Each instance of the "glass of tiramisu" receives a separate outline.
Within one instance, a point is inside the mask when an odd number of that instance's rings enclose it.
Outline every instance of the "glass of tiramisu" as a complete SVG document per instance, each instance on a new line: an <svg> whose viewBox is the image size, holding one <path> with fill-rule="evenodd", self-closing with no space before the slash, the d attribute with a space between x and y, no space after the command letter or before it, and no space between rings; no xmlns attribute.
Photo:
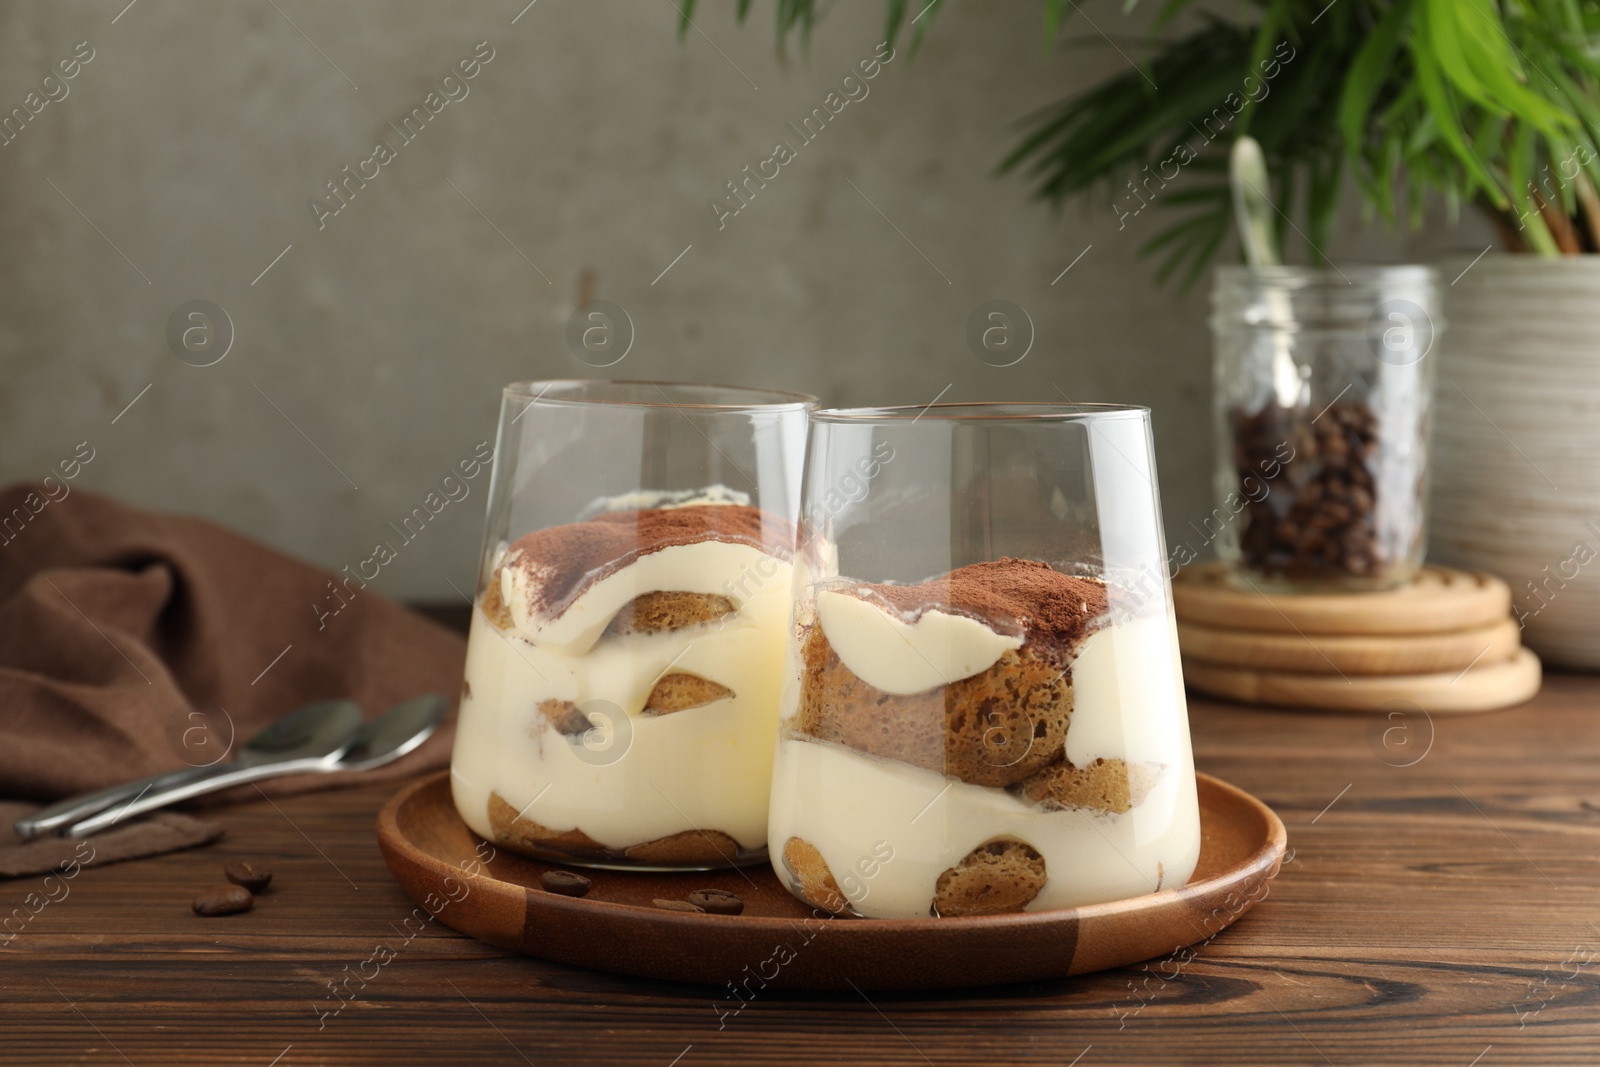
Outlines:
<svg viewBox="0 0 1600 1067"><path fill-rule="evenodd" d="M967 916L1056 909L1127 898L1185 885L1201 847L1198 806L1147 409L1040 403L834 410L814 412L793 574L794 610L785 669L768 838L777 876L801 899L832 914L880 918Z"/></svg>
<svg viewBox="0 0 1600 1067"><path fill-rule="evenodd" d="M653 382L556 381L516 383L504 391L451 775L455 806L469 827L483 837L530 856L583 865L664 870L716 868L765 859L768 799L791 585L790 580L809 396L766 390Z"/></svg>

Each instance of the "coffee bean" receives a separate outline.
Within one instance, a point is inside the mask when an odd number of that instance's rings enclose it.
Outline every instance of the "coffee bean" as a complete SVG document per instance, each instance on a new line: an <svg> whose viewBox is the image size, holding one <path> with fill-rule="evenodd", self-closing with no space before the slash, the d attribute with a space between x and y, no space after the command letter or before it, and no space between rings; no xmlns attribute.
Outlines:
<svg viewBox="0 0 1600 1067"><path fill-rule="evenodd" d="M1365 548L1373 540L1371 531L1366 525L1350 525L1345 528L1340 539L1342 544L1348 549L1354 549Z"/></svg>
<svg viewBox="0 0 1600 1067"><path fill-rule="evenodd" d="M1242 562L1250 569L1291 579L1335 579L1344 575L1381 576L1390 566L1392 551L1375 540L1377 508L1394 505L1380 501L1376 486L1382 454L1378 416L1364 402L1335 401L1311 422L1311 410L1268 405L1251 414L1235 408L1227 414L1234 434L1233 459L1241 481L1258 470L1281 469L1266 495L1246 502L1238 543ZM1278 461L1286 444L1293 447L1294 460Z"/></svg>
<svg viewBox="0 0 1600 1067"><path fill-rule="evenodd" d="M203 916L221 916L249 911L253 906L254 898L249 890L239 885L224 884L210 888L195 898L192 904L193 912Z"/></svg>
<svg viewBox="0 0 1600 1067"><path fill-rule="evenodd" d="M685 900L674 900L658 898L653 902L656 907L666 910L695 913L701 913L701 909L695 905Z"/></svg>
<svg viewBox="0 0 1600 1067"><path fill-rule="evenodd" d="M687 901L702 911L713 914L730 915L740 915L744 909L744 901L733 893L717 889L701 889L688 894Z"/></svg>
<svg viewBox="0 0 1600 1067"><path fill-rule="evenodd" d="M245 888L253 894L261 892L270 884L273 875L270 871L249 862L238 861L225 865L224 875L230 883Z"/></svg>
<svg viewBox="0 0 1600 1067"><path fill-rule="evenodd" d="M574 872L562 870L548 870L540 875L541 886L548 892L573 897L582 897L588 892L592 884L589 878Z"/></svg>

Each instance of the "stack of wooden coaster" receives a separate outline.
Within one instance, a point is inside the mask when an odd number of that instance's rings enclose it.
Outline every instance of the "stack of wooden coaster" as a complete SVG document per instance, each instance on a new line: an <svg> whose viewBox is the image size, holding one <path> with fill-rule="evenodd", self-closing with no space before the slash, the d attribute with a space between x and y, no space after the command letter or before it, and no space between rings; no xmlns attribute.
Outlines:
<svg viewBox="0 0 1600 1067"><path fill-rule="evenodd" d="M1522 703L1537 693L1542 675L1538 657L1520 645L1520 628L1510 616L1510 591L1505 583L1489 575L1429 565L1408 586L1385 592L1276 595L1234 586L1218 564L1188 568L1172 583L1184 673L1188 685L1213 695L1245 702L1307 709L1375 711L1397 700L1411 701L1429 713L1490 711Z"/></svg>

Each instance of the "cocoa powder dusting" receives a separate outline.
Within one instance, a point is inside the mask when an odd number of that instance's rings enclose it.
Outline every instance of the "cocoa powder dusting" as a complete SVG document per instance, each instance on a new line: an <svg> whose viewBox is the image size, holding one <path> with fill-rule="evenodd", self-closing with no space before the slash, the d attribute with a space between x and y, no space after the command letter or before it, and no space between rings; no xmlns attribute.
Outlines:
<svg viewBox="0 0 1600 1067"><path fill-rule="evenodd" d="M532 580L530 608L540 616L560 612L590 585L626 567L639 558L662 549L706 541L746 544L786 560L791 556L796 529L787 520L752 506L725 504L608 512L586 521L547 528L527 534L512 544L505 565L524 568Z"/></svg>
<svg viewBox="0 0 1600 1067"><path fill-rule="evenodd" d="M932 580L912 585L861 583L838 590L891 610L912 623L929 609L971 617L1002 633L1023 636L1028 643L1072 654L1090 631L1099 627L1108 611L1108 597L1102 581L1059 573L1043 562L1003 557L998 560L967 565Z"/></svg>

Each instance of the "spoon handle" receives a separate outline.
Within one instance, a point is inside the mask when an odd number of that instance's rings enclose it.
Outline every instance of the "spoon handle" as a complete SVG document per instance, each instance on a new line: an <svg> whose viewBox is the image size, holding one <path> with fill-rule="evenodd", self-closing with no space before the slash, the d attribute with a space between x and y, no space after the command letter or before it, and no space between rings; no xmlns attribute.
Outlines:
<svg viewBox="0 0 1600 1067"><path fill-rule="evenodd" d="M1267 195L1268 176L1264 157L1259 145L1252 137L1244 136L1236 141L1230 153L1230 179L1235 217L1241 244L1250 267L1278 266L1279 262L1278 250L1273 238L1275 209Z"/></svg>
<svg viewBox="0 0 1600 1067"><path fill-rule="evenodd" d="M107 829L125 818L242 784L277 776L334 769L338 764L337 754L331 758L325 757L296 759L242 766L231 763L207 769L200 775L170 783L160 788L153 788L126 804L103 810L66 828L64 835L70 838L83 838Z"/></svg>
<svg viewBox="0 0 1600 1067"><path fill-rule="evenodd" d="M214 770L212 766L202 767L188 767L129 782L93 793L76 796L56 803L15 821L13 825L17 837L27 840L56 831L69 824L139 797L147 791L160 791L206 775Z"/></svg>

